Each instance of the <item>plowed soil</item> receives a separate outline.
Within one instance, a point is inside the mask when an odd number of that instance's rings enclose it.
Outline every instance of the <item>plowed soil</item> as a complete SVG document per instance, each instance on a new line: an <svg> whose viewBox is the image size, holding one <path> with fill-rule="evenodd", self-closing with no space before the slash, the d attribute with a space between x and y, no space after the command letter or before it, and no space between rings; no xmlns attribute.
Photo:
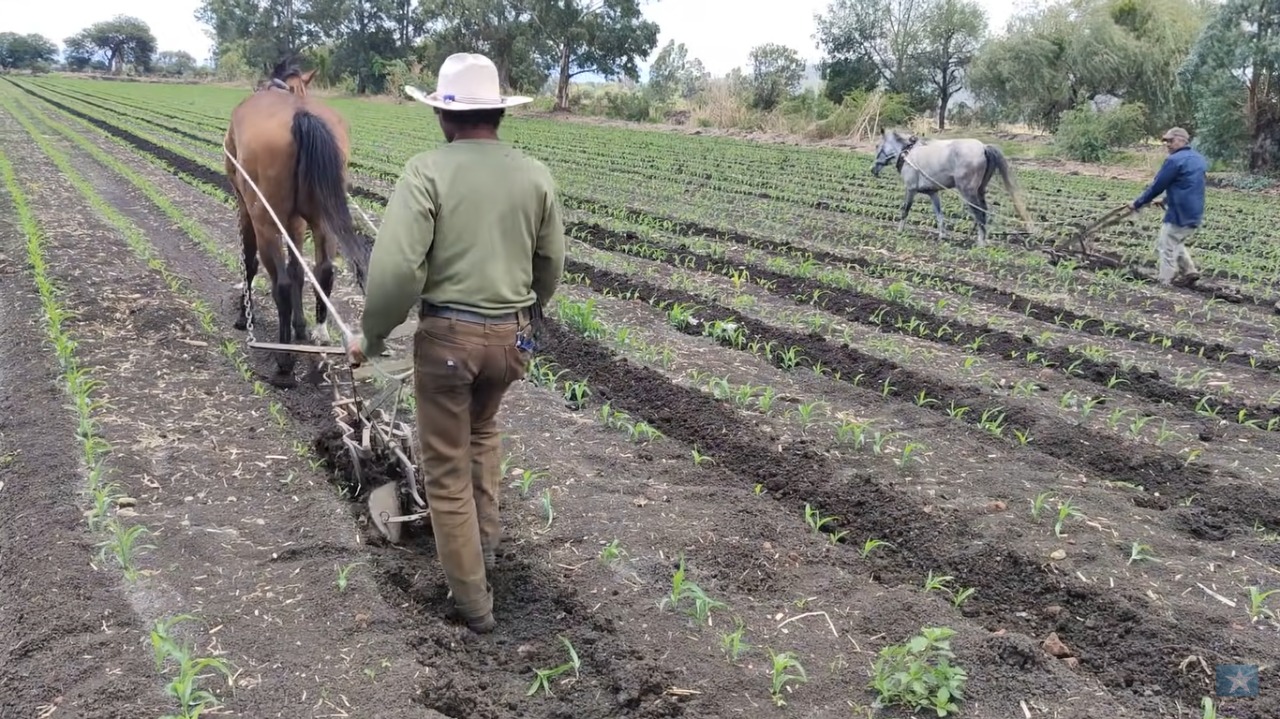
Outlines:
<svg viewBox="0 0 1280 719"><path fill-rule="evenodd" d="M363 492L334 437L329 386L300 362L296 387L269 386L275 363L233 328L240 295L239 245L219 148L227 104L142 99L102 84L0 79L0 152L13 169L0 221L0 603L0 717L145 717L178 711L165 689L174 672L153 662L150 633L158 620L189 614L174 632L198 655L225 660L230 677L207 671L199 685L218 697L217 715L252 717L658 718L910 716L902 707L874 708L870 679L877 652L931 627L951 627L955 661L969 675L958 717L1197 717L1217 664L1261 664L1259 696L1216 699L1220 717L1280 717L1274 674L1280 643L1274 615L1250 616L1247 588L1280 587L1280 491L1277 487L1276 356L1265 343L1266 328L1214 337L1211 324L1169 321L1177 305L1204 308L1216 290L1155 290L1149 316L1097 317L1076 302L1013 291L974 268L921 267L916 292L958 293L990 316L875 293L878 281L897 278L899 259L799 231L787 236L618 197L588 196L587 182L565 182L572 240L565 287L539 340L538 360L504 405L503 545L494 579L497 631L476 637L454 618L429 532L412 527L402 547L384 543L362 513ZM91 479L36 279L42 270L54 285L77 362L95 377L94 431L110 446L103 468L120 493L106 515L122 526L146 526L127 577L113 554L97 554L111 533L89 523ZM398 120L358 114L353 194L377 217L399 165L415 149L369 138L405 132ZM1239 395L1169 377L1168 362L1213 369L1220 365L1255 387ZM678 567L715 602L708 619L665 601ZM355 325L363 304L345 267L335 289L340 315ZM996 321L1007 310L1063 335L1051 346ZM806 675L772 693L771 657L790 651ZM275 313L269 294L259 290L256 337L275 340ZM584 127L515 119L510 133L574 133ZM567 641L580 663L533 693L534 672L568 662ZM710 189L726 202L784 203L786 196ZM1068 391L1103 399L1091 417L1058 398ZM1264 316L1264 298L1234 292L1233 311ZM816 262L829 274L793 272L790 260ZM835 223L851 211L796 210ZM1123 351L1102 355L1089 343L1106 339ZM409 351L403 333L392 342L395 357ZM1177 439L1152 435L1162 420Z"/></svg>

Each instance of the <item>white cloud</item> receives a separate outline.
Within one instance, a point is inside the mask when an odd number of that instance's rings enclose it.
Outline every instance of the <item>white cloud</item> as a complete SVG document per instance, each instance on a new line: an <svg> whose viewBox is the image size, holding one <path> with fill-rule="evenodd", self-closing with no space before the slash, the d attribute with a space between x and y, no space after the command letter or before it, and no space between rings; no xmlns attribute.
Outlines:
<svg viewBox="0 0 1280 719"><path fill-rule="evenodd" d="M659 49L669 38L686 44L691 56L699 58L710 72L718 75L745 64L751 48L767 41L788 45L811 63L821 58L812 36L815 29L814 14L825 11L829 0L790 0L781 4L763 0L657 0L646 3L642 10L660 26ZM126 13L146 21L157 38L159 50L185 50L200 60L208 59L212 46L202 27L193 17L199 0L58 0L56 10L42 3L25 0L4 0L4 30L44 35L59 43L92 23ZM1010 0L977 0L987 8L990 27L1000 31L1014 10Z"/></svg>

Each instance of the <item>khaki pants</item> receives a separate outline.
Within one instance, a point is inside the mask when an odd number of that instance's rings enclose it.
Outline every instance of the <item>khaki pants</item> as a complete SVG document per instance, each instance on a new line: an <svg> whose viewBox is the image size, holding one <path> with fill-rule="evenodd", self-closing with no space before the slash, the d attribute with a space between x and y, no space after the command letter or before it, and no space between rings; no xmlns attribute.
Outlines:
<svg viewBox="0 0 1280 719"><path fill-rule="evenodd" d="M528 359L516 346L517 323L512 320L480 322L452 317L427 316L420 319L414 338L416 412L420 447L420 461L438 556L459 612L468 619L482 619L492 611L492 597L483 557L484 552L495 550L501 534L498 503L500 478L501 444L495 416L510 385L523 377Z"/></svg>
<svg viewBox="0 0 1280 719"><path fill-rule="evenodd" d="M1168 285L1176 275L1189 276L1195 273L1196 269L1185 244L1198 230L1194 227L1181 227L1165 222L1162 226L1157 239L1156 246L1159 267L1158 280L1161 284Z"/></svg>

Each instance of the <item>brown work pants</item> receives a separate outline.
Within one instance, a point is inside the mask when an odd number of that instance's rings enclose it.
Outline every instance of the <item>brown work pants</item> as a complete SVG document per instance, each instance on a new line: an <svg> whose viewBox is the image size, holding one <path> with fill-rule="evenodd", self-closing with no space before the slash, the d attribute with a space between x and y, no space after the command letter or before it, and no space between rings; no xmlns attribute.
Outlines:
<svg viewBox="0 0 1280 719"><path fill-rule="evenodd" d="M523 377L527 358L516 346L517 323L512 320L479 322L451 317L426 316L420 319L414 340L416 409L422 470L438 556L459 612L468 619L482 619L492 611L492 598L483 558L483 549L496 549L501 533L498 504L501 460L501 445L496 419L500 404L510 385Z"/></svg>

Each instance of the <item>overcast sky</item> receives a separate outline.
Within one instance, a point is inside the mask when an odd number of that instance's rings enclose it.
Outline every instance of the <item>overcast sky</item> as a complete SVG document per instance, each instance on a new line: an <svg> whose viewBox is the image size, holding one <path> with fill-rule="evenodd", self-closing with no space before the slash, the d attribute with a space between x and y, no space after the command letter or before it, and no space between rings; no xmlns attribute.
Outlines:
<svg viewBox="0 0 1280 719"><path fill-rule="evenodd" d="M824 11L830 0L786 0L779 2L760 0L646 0L644 13L660 25L659 49L669 38L686 44L691 57L700 58L709 72L718 75L745 63L751 47L766 42L777 42L794 48L805 59L816 63L820 55L812 38L815 13ZM147 22L158 40L159 50L185 50L201 61L209 59L211 43L193 14L200 0L57 0L49 5L31 0L0 0L0 30L42 34L59 43L92 23L120 14L131 14ZM1002 31L1005 21L1024 0L977 0L987 9L990 28Z"/></svg>

